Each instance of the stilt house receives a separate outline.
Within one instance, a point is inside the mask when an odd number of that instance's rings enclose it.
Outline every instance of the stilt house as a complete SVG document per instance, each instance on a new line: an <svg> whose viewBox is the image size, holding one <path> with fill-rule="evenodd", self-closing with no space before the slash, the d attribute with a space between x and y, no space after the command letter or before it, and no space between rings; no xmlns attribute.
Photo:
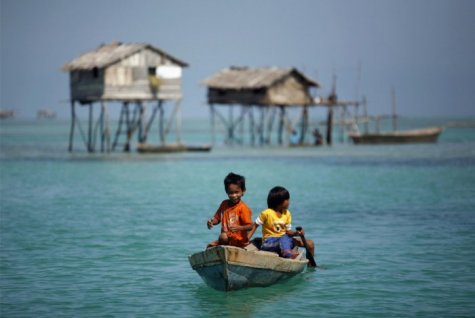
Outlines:
<svg viewBox="0 0 475 318"><path fill-rule="evenodd" d="M69 150L72 151L75 126L81 129L76 114L75 103L88 104L90 108L88 138L82 130L81 132L88 151L94 152L96 135L93 120L93 104L99 102L102 106L98 124L101 128L101 150L114 150L121 133L126 135L124 150L129 150L132 135L138 130L138 142L145 142L151 125L158 110L159 113L159 131L161 143L165 143L165 137L168 131L164 126L164 114L163 103L167 101L175 101L174 116L179 116L179 104L182 97L181 80L183 68L188 66L186 63L160 49L149 44L141 44L113 42L114 43L102 45L94 50L87 52L65 64L62 69L70 74L70 91L72 118ZM122 103L122 110L114 142L111 149L106 102L117 102ZM157 101L150 118L146 118L146 105L153 101ZM135 104L134 114L129 113L129 104Z"/></svg>
<svg viewBox="0 0 475 318"><path fill-rule="evenodd" d="M238 126L243 124L247 115L249 119L251 142L255 143L255 134L259 136L261 143L270 143L270 136L276 110L280 110L280 117L278 129L278 143L283 144L282 136L286 119L286 107L301 107L303 116L301 138L306 134L306 119L308 122L308 107L314 104L314 98L310 89L319 87L319 83L309 78L295 68L264 68L230 67L216 73L202 82L208 87L208 103L211 108L212 124L216 115L221 118L228 131L227 142L242 141L242 139L236 136L236 130ZM237 119L233 119L231 111L228 120L215 109L216 104L232 106L236 104L241 105L241 114ZM260 118L256 121L253 114L255 108L260 114Z"/></svg>

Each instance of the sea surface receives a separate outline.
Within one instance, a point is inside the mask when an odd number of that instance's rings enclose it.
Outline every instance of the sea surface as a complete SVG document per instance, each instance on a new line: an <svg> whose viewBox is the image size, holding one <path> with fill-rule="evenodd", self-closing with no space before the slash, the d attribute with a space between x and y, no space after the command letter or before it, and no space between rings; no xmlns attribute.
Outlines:
<svg viewBox="0 0 475 318"><path fill-rule="evenodd" d="M73 153L68 152L69 124L68 120L28 120L12 119L0 121L0 317L269 317L277 315L299 317L475 317L475 119L431 118L402 118L400 127L447 126L436 144L368 146L357 146L336 134L333 146L295 148L272 146L226 145L220 128L212 151L168 154L108 153L87 153L80 136L76 133ZM307 239L315 240L318 269L307 271L284 283L265 288L255 288L226 293L209 289L189 264L188 256L203 249L207 243L217 238L219 226L209 231L205 223L226 196L223 185L224 176L231 171L246 176L247 190L243 199L253 210L253 219L266 207L267 192L275 185L285 186L291 193L290 209L294 226L303 225ZM211 138L208 120L183 120L183 143L198 144L210 143Z"/></svg>

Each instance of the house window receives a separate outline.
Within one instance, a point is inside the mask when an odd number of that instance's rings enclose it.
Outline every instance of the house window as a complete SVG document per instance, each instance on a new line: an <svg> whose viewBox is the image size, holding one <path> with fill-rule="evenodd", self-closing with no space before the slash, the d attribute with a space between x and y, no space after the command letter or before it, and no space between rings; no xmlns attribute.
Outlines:
<svg viewBox="0 0 475 318"><path fill-rule="evenodd" d="M148 75L150 75L155 76L156 74L156 67L149 67L148 70Z"/></svg>
<svg viewBox="0 0 475 318"><path fill-rule="evenodd" d="M92 70L92 74L93 78L98 78L99 76L99 69L96 67L95 66Z"/></svg>

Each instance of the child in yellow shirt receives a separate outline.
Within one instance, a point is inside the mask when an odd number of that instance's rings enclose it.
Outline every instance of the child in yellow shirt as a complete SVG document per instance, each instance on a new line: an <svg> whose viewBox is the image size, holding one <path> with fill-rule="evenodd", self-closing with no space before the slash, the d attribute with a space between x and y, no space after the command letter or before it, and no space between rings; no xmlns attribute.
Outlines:
<svg viewBox="0 0 475 318"><path fill-rule="evenodd" d="M249 234L250 238L253 234L258 226L262 225L262 233L263 239L261 247L262 250L275 252L285 258L294 258L299 256L291 250L296 246L303 246L302 240L292 238L294 237L303 234L303 229L301 232L292 230L292 217L291 213L288 209L290 200L290 194L284 187L276 186L270 190L267 200L268 208L262 211L255 221L253 228ZM313 241L307 239L307 243L313 255L314 247Z"/></svg>

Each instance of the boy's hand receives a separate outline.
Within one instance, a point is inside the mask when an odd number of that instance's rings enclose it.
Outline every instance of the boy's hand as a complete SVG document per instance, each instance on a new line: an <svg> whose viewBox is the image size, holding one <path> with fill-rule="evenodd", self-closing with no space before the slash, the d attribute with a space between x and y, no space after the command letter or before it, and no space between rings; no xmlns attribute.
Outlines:
<svg viewBox="0 0 475 318"><path fill-rule="evenodd" d="M210 219L207 221L207 225L208 229L211 229L213 226L213 221L214 220Z"/></svg>

